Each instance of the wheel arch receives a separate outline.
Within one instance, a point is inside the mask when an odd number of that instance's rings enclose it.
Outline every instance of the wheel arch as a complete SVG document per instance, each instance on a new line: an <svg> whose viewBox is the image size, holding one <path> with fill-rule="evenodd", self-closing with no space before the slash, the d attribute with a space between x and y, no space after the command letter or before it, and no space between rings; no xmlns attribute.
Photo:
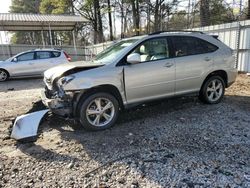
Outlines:
<svg viewBox="0 0 250 188"><path fill-rule="evenodd" d="M83 99L95 93L99 92L103 92L108 93L114 96L117 100L119 104L119 106L123 111L124 107L123 100L121 94L119 90L116 86L110 84L107 84L103 85L99 85L92 88L90 88L86 90L84 90L78 94L78 95L75 99L74 112L74 116L78 116L78 114L80 103Z"/></svg>
<svg viewBox="0 0 250 188"><path fill-rule="evenodd" d="M7 74L7 79L5 80L8 80L10 76L10 75L9 71L3 68L0 68L0 70L5 71Z"/></svg>
<svg viewBox="0 0 250 188"><path fill-rule="evenodd" d="M225 84L226 87L228 87L228 76L226 71L222 70L218 70L214 71L208 74L204 80L201 86L201 89L205 83L210 77L215 76L220 76L223 80Z"/></svg>
<svg viewBox="0 0 250 188"><path fill-rule="evenodd" d="M0 70L2 70L6 72L8 76L9 78L10 76L10 75L9 71L3 68L0 68Z"/></svg>

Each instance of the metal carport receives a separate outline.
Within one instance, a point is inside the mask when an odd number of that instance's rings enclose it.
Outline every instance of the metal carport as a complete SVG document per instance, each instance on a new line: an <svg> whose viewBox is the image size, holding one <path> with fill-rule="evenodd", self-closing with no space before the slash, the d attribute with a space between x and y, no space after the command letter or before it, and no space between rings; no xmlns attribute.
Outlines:
<svg viewBox="0 0 250 188"><path fill-rule="evenodd" d="M87 19L81 16L69 15L57 15L37 14L33 14L13 13L0 13L0 31L41 31L42 40L43 42L43 46L45 46L44 37L43 31L49 31L50 40L51 46L52 48L52 36L51 31L72 31L73 37L74 48L76 49L76 44L74 28L75 30L76 26L85 23L89 22L88 21Z"/></svg>

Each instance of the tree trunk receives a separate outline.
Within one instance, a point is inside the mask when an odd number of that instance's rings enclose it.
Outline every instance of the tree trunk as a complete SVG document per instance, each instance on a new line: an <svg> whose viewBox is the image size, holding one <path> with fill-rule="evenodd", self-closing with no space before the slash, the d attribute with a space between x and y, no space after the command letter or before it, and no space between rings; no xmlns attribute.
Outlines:
<svg viewBox="0 0 250 188"><path fill-rule="evenodd" d="M140 17L139 4L139 0L136 0L136 26L137 30L136 31L136 35L140 35Z"/></svg>
<svg viewBox="0 0 250 188"><path fill-rule="evenodd" d="M209 5L209 1L211 0L200 0L200 22L201 26L208 26L210 23L210 18Z"/></svg>
<svg viewBox="0 0 250 188"><path fill-rule="evenodd" d="M104 42L103 38L104 40L103 33L102 20L100 7L99 2L99 0L94 0L96 1L97 9L97 15L98 29L98 42L100 43Z"/></svg>
<svg viewBox="0 0 250 188"><path fill-rule="evenodd" d="M247 15L247 19L250 19L250 0L248 0L248 8Z"/></svg>
<svg viewBox="0 0 250 188"><path fill-rule="evenodd" d="M120 6L121 14L121 38L124 38L124 6L123 8L124 4L123 0L121 0L121 8Z"/></svg>
<svg viewBox="0 0 250 188"><path fill-rule="evenodd" d="M111 10L110 4L110 0L107 0L108 6L108 12L109 22L110 36L110 40L113 41L113 37L112 24Z"/></svg>
<svg viewBox="0 0 250 188"><path fill-rule="evenodd" d="M156 0L156 2L154 12L154 16L155 20L154 21L154 32L160 31L159 30L159 24L160 26L159 19L159 0Z"/></svg>
<svg viewBox="0 0 250 188"><path fill-rule="evenodd" d="M132 7L133 23L134 28L137 36L138 35L140 34L139 28L140 30L140 24L139 9L139 0L131 0Z"/></svg>
<svg viewBox="0 0 250 188"><path fill-rule="evenodd" d="M98 29L97 14L97 7L96 2L98 1L94 0L94 18L93 22L94 36L94 43L95 45L98 41L97 39L98 33Z"/></svg>
<svg viewBox="0 0 250 188"><path fill-rule="evenodd" d="M132 6L132 10L133 22L133 27L135 31L136 29L136 12L135 1L133 0L131 2Z"/></svg>
<svg viewBox="0 0 250 188"><path fill-rule="evenodd" d="M150 31L150 7L149 3L150 5L150 0L147 0L148 5L147 6L147 32L149 35Z"/></svg>

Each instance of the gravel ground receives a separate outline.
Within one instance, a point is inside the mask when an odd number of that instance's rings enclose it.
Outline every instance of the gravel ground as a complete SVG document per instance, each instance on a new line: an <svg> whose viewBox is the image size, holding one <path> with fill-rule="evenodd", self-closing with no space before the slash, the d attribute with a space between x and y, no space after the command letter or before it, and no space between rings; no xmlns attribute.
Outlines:
<svg viewBox="0 0 250 188"><path fill-rule="evenodd" d="M245 75L239 75L235 84L226 91L226 96L219 105L204 105L196 98L189 97L167 100L132 109L121 114L117 124L111 129L99 132L88 132L82 129L81 126L72 121L61 119L52 115L47 116L40 127L39 136L35 143L20 143L9 138L9 130L15 117L38 108L40 103L35 103L39 98L40 89L43 85L41 79L12 80L5 83L0 83L0 187L128 187L250 187L250 78Z"/></svg>

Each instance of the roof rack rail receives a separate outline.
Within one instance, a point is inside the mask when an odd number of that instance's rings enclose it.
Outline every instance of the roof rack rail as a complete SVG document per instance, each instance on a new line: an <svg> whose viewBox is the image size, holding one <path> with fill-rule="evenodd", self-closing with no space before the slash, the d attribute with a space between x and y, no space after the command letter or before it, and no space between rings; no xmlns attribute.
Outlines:
<svg viewBox="0 0 250 188"><path fill-rule="evenodd" d="M178 32L183 32L196 33L205 34L203 32L199 31L184 30L169 30L167 31L159 31L148 34L149 35L153 35L163 33Z"/></svg>

